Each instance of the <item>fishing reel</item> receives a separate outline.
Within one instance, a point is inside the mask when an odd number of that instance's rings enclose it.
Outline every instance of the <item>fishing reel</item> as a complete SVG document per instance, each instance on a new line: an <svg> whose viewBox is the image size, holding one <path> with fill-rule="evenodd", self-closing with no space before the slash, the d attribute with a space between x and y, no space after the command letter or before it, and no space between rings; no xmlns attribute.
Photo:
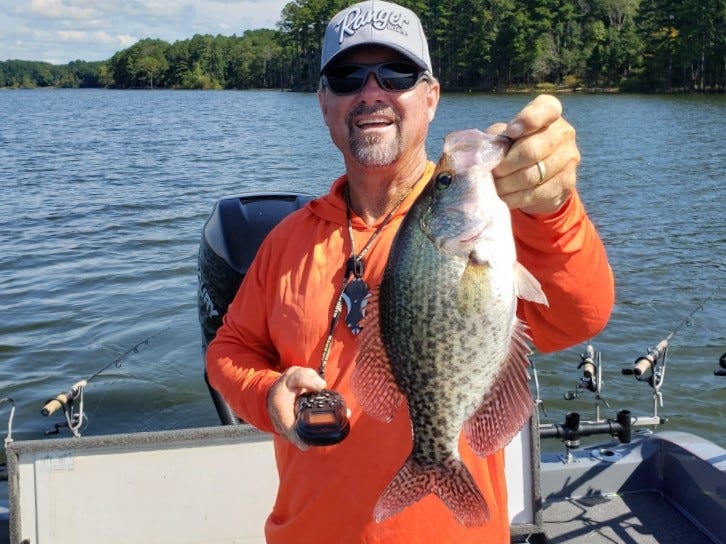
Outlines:
<svg viewBox="0 0 726 544"><path fill-rule="evenodd" d="M569 391L563 395L566 400L572 400L580 396L579 389L585 389L594 393L600 393L602 381L601 366L601 352L595 353L592 345L588 344L586 349L586 353L580 355L581 361L576 369L582 370L582 375L580 378L575 391Z"/></svg>
<svg viewBox="0 0 726 544"><path fill-rule="evenodd" d="M596 400L596 420L600 422L600 402L609 408L609 404L601 395L603 381L602 380L602 365L601 352L596 352L591 344L587 344L586 352L580 355L581 360L577 368L583 372L576 386L576 389L565 392L563 396L565 400L573 400L582 395L581 390L586 390L595 394Z"/></svg>
<svg viewBox="0 0 726 544"><path fill-rule="evenodd" d="M719 364L720 368L716 370L714 370L714 375L722 377L726 377L726 352L724 353L723 353L719 359Z"/></svg>

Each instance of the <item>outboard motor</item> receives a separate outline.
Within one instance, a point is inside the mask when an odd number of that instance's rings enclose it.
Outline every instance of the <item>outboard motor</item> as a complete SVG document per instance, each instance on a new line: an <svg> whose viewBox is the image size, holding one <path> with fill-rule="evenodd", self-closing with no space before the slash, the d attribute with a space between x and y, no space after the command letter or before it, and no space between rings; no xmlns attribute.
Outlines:
<svg viewBox="0 0 726 544"><path fill-rule="evenodd" d="M262 241L272 228L290 213L303 207L314 196L295 193L251 193L232 197L225 197L218 201L203 228L198 257L198 311L202 333L204 351L215 336L225 314L253 260ZM241 422L217 391L210 386L205 370L205 379L222 424L237 424Z"/></svg>

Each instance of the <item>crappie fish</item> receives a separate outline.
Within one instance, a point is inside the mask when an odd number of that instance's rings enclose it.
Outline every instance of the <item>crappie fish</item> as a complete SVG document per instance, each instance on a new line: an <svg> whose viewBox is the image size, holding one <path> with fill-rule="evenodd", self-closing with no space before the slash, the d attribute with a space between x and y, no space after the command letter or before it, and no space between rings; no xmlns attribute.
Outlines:
<svg viewBox="0 0 726 544"><path fill-rule="evenodd" d="M353 392L365 412L379 420L390 421L404 399L408 405L413 434L413 449L407 461L383 492L373 512L378 522L434 492L463 524L476 527L489 519L488 507L468 468L461 461L457 445L461 430L475 453L482 458L503 448L530 417L533 405L528 382L528 338L525 326L516 316L517 297L547 303L538 281L517 262L509 209L497 195L491 173L511 144L505 137L488 135L475 129L449 133L434 175L405 218L394 241L379 290L368 303L368 324L363 328L360 353L352 379Z"/></svg>

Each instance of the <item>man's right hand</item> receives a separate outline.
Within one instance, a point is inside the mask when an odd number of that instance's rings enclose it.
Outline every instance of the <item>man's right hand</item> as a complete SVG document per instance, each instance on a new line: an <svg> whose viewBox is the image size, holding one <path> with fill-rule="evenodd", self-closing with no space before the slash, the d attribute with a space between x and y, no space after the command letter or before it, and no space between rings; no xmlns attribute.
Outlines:
<svg viewBox="0 0 726 544"><path fill-rule="evenodd" d="M313 368L294 366L287 369L272 386L268 394L267 405L270 416L276 432L285 438L304 452L310 447L302 441L297 434L295 428L296 417L295 412L295 403L298 396L303 393L318 391L326 388L326 382Z"/></svg>

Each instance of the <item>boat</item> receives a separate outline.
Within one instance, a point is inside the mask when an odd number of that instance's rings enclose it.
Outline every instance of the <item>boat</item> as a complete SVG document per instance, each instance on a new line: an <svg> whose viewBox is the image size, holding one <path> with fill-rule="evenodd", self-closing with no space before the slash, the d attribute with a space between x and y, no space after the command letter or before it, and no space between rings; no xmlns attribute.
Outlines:
<svg viewBox="0 0 726 544"><path fill-rule="evenodd" d="M277 479L271 437L240 421L213 388L208 387L222 425L211 427L82 437L73 424L82 419L84 385L81 381L51 401L54 409L63 409L73 437L20 441L12 440L13 400L0 398L0 411L9 408L4 464L0 470L0 544L123 544L135 542L174 543L264 543L264 523L275 498ZM656 402L653 417L635 417L625 409L608 419L597 413L594 421L582 421L578 413L568 413L561 424L541 424L537 412L505 450L512 542L547 543L726 543L726 449L691 433L650 430L661 422ZM264 236L280 220L309 201L313 196L294 193L255 193L220 198L203 229L199 252L198 306L204 345L211 341ZM659 367L665 364L667 339L636 362L632 372L648 376L655 393L660 393ZM601 386L599 353L589 344L581 360L583 371L580 386L599 396ZM563 449L558 453L542 452L542 440L559 440ZM601 435L604 439L583 447L582 438Z"/></svg>

